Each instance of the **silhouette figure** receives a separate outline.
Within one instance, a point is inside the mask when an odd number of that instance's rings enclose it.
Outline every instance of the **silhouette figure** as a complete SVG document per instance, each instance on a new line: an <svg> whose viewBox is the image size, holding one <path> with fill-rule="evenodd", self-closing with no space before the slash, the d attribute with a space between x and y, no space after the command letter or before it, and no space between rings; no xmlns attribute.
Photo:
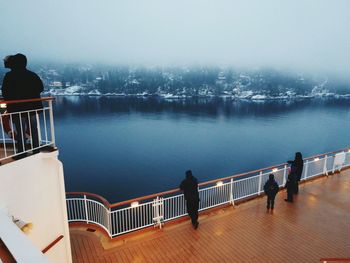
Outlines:
<svg viewBox="0 0 350 263"><path fill-rule="evenodd" d="M186 179L183 180L180 185L180 189L184 192L184 196L186 201L187 211L191 219L192 224L195 229L197 229L199 224L198 221L199 198L198 186L198 182L196 178L192 175L192 171L188 170L187 172L186 170Z"/></svg>
<svg viewBox="0 0 350 263"><path fill-rule="evenodd" d="M293 202L293 195L295 191L296 177L295 171L295 167L293 166L291 166L290 172L289 172L286 184L285 186L287 190L287 199L284 200L287 202Z"/></svg>
<svg viewBox="0 0 350 263"><path fill-rule="evenodd" d="M297 194L298 194L299 188L299 182L301 179L302 174L303 170L303 162L302 155L300 152L296 152L294 161L288 161L289 164L291 164L291 169L295 171L295 177L296 181L295 182L295 186L294 193Z"/></svg>
<svg viewBox="0 0 350 263"><path fill-rule="evenodd" d="M274 176L273 174L269 174L269 180L265 183L264 187L264 191L267 196L267 209L271 209L272 210L274 209L274 205L275 197L279 190L279 187L277 183L274 178Z"/></svg>
<svg viewBox="0 0 350 263"><path fill-rule="evenodd" d="M6 101L16 100L33 99L40 98L40 94L43 90L43 84L38 75L33 72L26 69L27 63L27 59L25 55L21 54L14 55L5 57L4 62L4 67L12 70L7 72L4 77L2 87L2 95ZM7 113L16 113L11 116L16 129L16 134L15 136L17 149L15 159L19 159L25 157L25 134L26 126L30 131L33 147L33 153L38 153L39 142L37 126L36 114L35 110L42 108L42 101L34 102L7 104Z"/></svg>

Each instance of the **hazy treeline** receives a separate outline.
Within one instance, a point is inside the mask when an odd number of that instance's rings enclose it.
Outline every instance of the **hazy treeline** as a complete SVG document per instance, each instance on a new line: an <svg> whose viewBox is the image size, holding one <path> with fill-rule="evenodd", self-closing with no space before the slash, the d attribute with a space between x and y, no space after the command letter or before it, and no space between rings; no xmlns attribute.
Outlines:
<svg viewBox="0 0 350 263"><path fill-rule="evenodd" d="M32 66L32 70L36 71L43 80L47 90L58 89L58 88L63 90L71 86L81 86L85 92L96 91L102 94L122 94L131 95L140 94L157 95L166 94L186 96L227 95L238 95L248 91L252 94L261 94L272 97L290 95L308 95L314 92L323 93L349 94L349 83L337 81L325 76L314 76L283 72L269 69L249 70L239 70L229 67L224 68L212 66L180 67L146 67L86 65L59 65L61 64L41 65L37 64ZM6 71L3 67L0 72L0 81Z"/></svg>

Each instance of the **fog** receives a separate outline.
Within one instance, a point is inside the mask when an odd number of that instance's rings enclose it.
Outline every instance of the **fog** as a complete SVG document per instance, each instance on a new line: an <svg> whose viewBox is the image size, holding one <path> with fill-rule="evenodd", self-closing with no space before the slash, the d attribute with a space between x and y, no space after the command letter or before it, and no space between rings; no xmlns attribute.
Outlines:
<svg viewBox="0 0 350 263"><path fill-rule="evenodd" d="M188 64L208 64L250 67L273 67L283 69L326 71L343 74L349 73L350 65L350 14L350 0L303 0L297 1L263 0L217 0L213 1L199 0L103 0L99 1L85 0L38 0L34 1L20 0L12 1L0 0L0 56L21 52L27 55L31 59L70 62L121 64L167 65Z"/></svg>

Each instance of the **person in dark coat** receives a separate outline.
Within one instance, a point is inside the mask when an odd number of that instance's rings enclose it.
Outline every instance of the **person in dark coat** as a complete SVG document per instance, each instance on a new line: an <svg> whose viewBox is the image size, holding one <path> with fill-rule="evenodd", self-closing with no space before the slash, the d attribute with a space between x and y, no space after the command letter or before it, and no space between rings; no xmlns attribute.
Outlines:
<svg viewBox="0 0 350 263"><path fill-rule="evenodd" d="M17 100L35 99L40 98L40 94L44 89L43 84L38 75L33 72L26 69L27 59L25 55L21 54L17 54L12 56L7 56L4 60L4 66L11 69L11 71L5 74L2 85L2 96L6 101ZM31 110L42 109L42 104L41 100L36 102L23 103L7 104L7 113L14 113L26 111L30 111L23 113L13 114L12 117L16 130L16 137L17 159L26 156L23 154L17 155L25 151L24 141L25 137L25 128L28 127L31 133L32 143L33 141L34 154L40 150L34 148L39 147L39 142L36 117L36 112Z"/></svg>
<svg viewBox="0 0 350 263"><path fill-rule="evenodd" d="M188 170L187 172L186 170L186 179L183 180L180 185L180 189L183 191L184 195L186 201L187 211L191 219L192 224L195 229L197 229L199 224L198 221L199 198L198 186L198 182L196 178L192 175L192 171Z"/></svg>
<svg viewBox="0 0 350 263"><path fill-rule="evenodd" d="M269 180L265 183L264 187L264 191L267 196L267 208L269 211L270 207L272 211L274 208L274 203L275 197L279 190L279 187L277 183L274 178L274 176L273 174L269 174Z"/></svg>
<svg viewBox="0 0 350 263"><path fill-rule="evenodd" d="M295 184L295 188L294 193L297 194L298 194L299 188L299 183L301 179L303 170L303 161L301 152L296 152L294 161L288 161L289 164L291 164L291 166L295 172L296 181Z"/></svg>
<svg viewBox="0 0 350 263"><path fill-rule="evenodd" d="M286 202L290 202L293 203L293 195L295 191L296 177L295 171L292 166L288 175L287 182L286 181L285 187L287 190L287 199L285 199Z"/></svg>

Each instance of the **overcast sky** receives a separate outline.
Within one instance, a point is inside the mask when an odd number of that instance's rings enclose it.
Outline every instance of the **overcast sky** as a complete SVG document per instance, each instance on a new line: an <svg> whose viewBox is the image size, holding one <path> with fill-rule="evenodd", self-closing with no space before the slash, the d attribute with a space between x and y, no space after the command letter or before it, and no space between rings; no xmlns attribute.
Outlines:
<svg viewBox="0 0 350 263"><path fill-rule="evenodd" d="M350 72L350 0L223 0L46 0L0 0L0 55L4 56L8 54L20 52L27 54L30 59L46 59L73 62L102 62L114 64L188 64L195 63L254 67L261 66L315 70L327 70L345 73Z"/></svg>

